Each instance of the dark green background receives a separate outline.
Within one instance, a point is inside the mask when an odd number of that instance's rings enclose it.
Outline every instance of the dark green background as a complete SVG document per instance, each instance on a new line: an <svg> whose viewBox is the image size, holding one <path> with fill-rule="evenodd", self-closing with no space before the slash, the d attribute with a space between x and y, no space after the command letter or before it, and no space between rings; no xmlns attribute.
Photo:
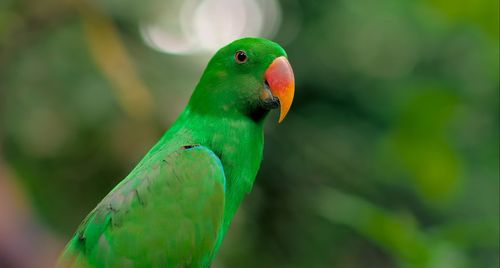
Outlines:
<svg viewBox="0 0 500 268"><path fill-rule="evenodd" d="M252 193L243 203L213 267L499 267L499 64L498 1L402 0L360 0L310 1L281 1L283 16L281 28L273 39L279 43L283 41L296 75L296 97L290 113L281 125L276 124L277 114L272 113L267 123L264 159ZM80 4L59 0L31 1L1 0L0 5L0 157L27 194L39 221L62 241L66 241L83 218L112 187L123 178L169 126L184 107L209 57L204 54L185 56L162 54L146 46L141 39L136 23L155 6L156 1L97 1ZM103 15L117 33L117 39L147 95L144 102L129 107L115 84L128 77L110 77L103 64L110 63L113 71L121 68L112 54L99 55L92 50L88 25L94 22L93 12ZM103 42L108 51L115 51L114 42ZM298 34L291 40L287 34L295 30Z"/></svg>

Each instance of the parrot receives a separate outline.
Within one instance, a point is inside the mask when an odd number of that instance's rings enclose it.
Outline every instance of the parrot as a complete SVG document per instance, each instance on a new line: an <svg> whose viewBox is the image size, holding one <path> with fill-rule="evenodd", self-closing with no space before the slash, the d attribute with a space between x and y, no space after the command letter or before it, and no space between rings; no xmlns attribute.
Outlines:
<svg viewBox="0 0 500 268"><path fill-rule="evenodd" d="M264 134L263 129L264 121L271 110L279 108L279 124L289 112L294 97L295 85L294 74L286 52L279 44L264 38L246 37L234 41L218 50L209 61L184 110L160 139L121 182L117 184L87 216L79 226L62 253L57 263L57 267L209 267L215 256L241 202L251 191L263 157Z"/></svg>

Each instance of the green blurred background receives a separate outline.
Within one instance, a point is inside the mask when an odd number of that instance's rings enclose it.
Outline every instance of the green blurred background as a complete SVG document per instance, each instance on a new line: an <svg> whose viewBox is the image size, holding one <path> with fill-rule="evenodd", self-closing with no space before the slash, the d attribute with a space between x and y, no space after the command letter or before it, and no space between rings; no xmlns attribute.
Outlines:
<svg viewBox="0 0 500 268"><path fill-rule="evenodd" d="M267 125L264 160L253 190L240 209L212 267L499 267L499 3L495 0L474 1L430 0L407 1L395 0L295 0L291 1L261 0L149 0L145 1L87 0L1 0L0 9L0 267L49 267L84 216L124 177L159 138L183 109L206 63L215 49L240 36L253 35L268 37L282 44L288 53L296 75L296 94L293 108L282 125L276 125L277 114L273 112Z"/></svg>

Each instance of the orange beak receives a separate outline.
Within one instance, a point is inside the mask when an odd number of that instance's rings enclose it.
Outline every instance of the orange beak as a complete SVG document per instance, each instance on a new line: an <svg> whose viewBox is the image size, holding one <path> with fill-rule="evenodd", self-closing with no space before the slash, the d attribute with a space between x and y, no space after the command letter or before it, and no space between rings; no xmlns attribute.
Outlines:
<svg viewBox="0 0 500 268"><path fill-rule="evenodd" d="M265 78L269 85L269 87L273 96L278 98L280 105L280 112L279 123L281 123L290 109L293 100L295 84L294 83L294 76L293 71L289 62L286 57L282 56L277 58L272 62L268 68L265 73Z"/></svg>

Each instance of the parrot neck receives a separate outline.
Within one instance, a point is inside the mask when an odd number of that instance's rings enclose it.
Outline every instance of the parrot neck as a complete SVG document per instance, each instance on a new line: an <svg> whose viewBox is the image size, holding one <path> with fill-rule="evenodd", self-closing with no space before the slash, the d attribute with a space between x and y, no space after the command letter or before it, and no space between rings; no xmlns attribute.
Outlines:
<svg viewBox="0 0 500 268"><path fill-rule="evenodd" d="M223 237L229 227L231 221L245 195L251 191L253 184L261 163L263 152L263 120L256 121L246 116L234 117L216 117L212 115L194 112L188 108L181 115L172 128L173 132L184 132L188 142L194 144L199 144L211 149L220 159L223 166L226 179L226 195L223 228L220 239Z"/></svg>

